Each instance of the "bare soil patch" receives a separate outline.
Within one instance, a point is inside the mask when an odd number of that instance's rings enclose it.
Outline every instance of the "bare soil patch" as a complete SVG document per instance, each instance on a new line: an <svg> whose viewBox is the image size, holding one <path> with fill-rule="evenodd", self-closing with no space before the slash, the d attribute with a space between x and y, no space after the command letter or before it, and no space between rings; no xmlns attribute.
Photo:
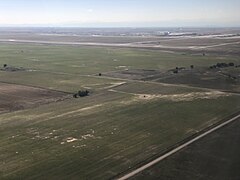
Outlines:
<svg viewBox="0 0 240 180"><path fill-rule="evenodd" d="M0 114L2 113L20 110L24 110L23 109L36 107L43 104L48 104L48 103L60 101L65 99L69 97L66 93L38 88L20 85L3 83L0 83Z"/></svg>

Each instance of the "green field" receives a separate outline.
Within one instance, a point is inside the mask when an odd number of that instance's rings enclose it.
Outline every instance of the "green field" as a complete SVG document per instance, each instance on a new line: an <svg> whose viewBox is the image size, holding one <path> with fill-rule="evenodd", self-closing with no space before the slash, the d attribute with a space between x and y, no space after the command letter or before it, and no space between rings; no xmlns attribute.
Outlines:
<svg viewBox="0 0 240 180"><path fill-rule="evenodd" d="M44 105L34 108L4 114L0 114L0 179L109 179L143 162L157 154L161 153L168 147L204 128L238 111L240 107L240 97L236 95L187 86L163 84L155 82L147 82L96 76L100 73L121 70L122 65L132 69L154 69L165 71L178 66L208 66L219 62L219 57L209 56L185 55L157 51L133 49L127 49L74 46L21 45L0 44L0 64L5 64L16 67L22 67L27 70L14 72L0 71L0 81L63 91L70 93L83 89L90 89L90 96L76 99L72 98L59 102ZM224 61L239 63L239 59L232 57L224 57Z"/></svg>
<svg viewBox="0 0 240 180"><path fill-rule="evenodd" d="M221 58L213 56L189 55L184 55L180 53L169 53L158 51L135 49L96 47L72 46L61 46L39 45L16 45L0 44L0 62L12 65L19 66L31 69L55 72L60 72L85 75L90 75L102 72L121 70L121 66L125 66L130 69L134 68L141 69L141 68L148 69L158 69L163 70L175 68L176 66L181 67L188 67L193 64L196 66L207 66L215 64L220 61L227 62L239 62L239 58L233 57L221 57Z"/></svg>
<svg viewBox="0 0 240 180"><path fill-rule="evenodd" d="M161 179L175 179L176 176L180 180L190 180L194 179L196 180L205 179L212 180L239 179L240 174L239 170L240 166L240 156L238 155L240 150L239 140L240 136L240 118L237 121L203 139L171 157L149 169L130 179L142 180L146 179L150 180Z"/></svg>

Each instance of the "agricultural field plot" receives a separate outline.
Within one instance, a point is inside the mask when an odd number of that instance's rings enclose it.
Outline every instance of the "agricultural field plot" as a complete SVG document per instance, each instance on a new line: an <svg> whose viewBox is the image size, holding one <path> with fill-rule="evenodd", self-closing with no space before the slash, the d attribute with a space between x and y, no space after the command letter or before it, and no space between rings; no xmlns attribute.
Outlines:
<svg viewBox="0 0 240 180"><path fill-rule="evenodd" d="M154 70L134 69L126 69L126 70L103 73L104 76L132 80L140 80L144 83L145 82L155 82L172 84L181 85L185 85L202 88L206 88L219 90L224 91L240 92L240 75L239 77L240 72L240 68L235 67L221 68L210 69L210 67L197 67L193 68L187 67L177 67L177 69L172 69L165 71Z"/></svg>
<svg viewBox="0 0 240 180"><path fill-rule="evenodd" d="M139 95L143 94L148 95L160 95L158 96L165 95L170 95L174 96L186 94L191 93L198 93L209 92L207 93L214 92L218 92L213 90L209 91L201 88L188 87L185 87L180 85L176 85L166 84L157 83L146 81L144 82L139 81L135 82L131 82L125 83L119 86L114 87L108 90L115 91L121 93L126 93Z"/></svg>
<svg viewBox="0 0 240 180"><path fill-rule="evenodd" d="M239 62L239 57L229 56L210 56L194 55L179 53L172 53L139 49L102 47L66 46L31 45L1 44L0 47L0 62L3 64L7 64L11 66L20 67L30 70L41 70L53 72L61 72L73 74L89 75L113 71L125 70L126 68L131 69L161 70L171 69L177 67L189 67L193 64L196 66L208 66L221 62L231 62L235 63ZM219 58L222 58L220 62Z"/></svg>
<svg viewBox="0 0 240 180"><path fill-rule="evenodd" d="M23 110L23 109L36 107L40 105L63 100L67 98L68 98L68 94L61 92L54 91L38 88L13 84L0 83L0 114L3 113L19 110Z"/></svg>
<svg viewBox="0 0 240 180"><path fill-rule="evenodd" d="M193 70L186 70L178 71L178 73L169 76L157 78L154 81L173 84L185 84L187 85L205 88L216 89L224 91L227 91L240 92L240 76L239 78L240 68L231 67L230 68L216 69L211 70L210 68L197 68Z"/></svg>
<svg viewBox="0 0 240 180"><path fill-rule="evenodd" d="M170 98L162 99L155 98L146 99L136 95L119 93L111 92L96 94L82 99L68 100L61 102L41 106L36 109L27 110L1 115L0 120L0 128L1 132L0 143L0 175L1 179L11 179L19 177L24 179L28 178L39 179L43 177L49 179L58 178L83 179L81 178L98 179L108 179L121 173L155 155L164 151L164 149L229 115L236 112L240 107L238 96L227 94L223 94L216 96L209 95L209 99L201 98L183 98L176 101Z"/></svg>
<svg viewBox="0 0 240 180"><path fill-rule="evenodd" d="M111 71L123 70L127 68L134 69L164 70L183 66L188 67L192 64L199 66L207 66L219 62L218 56L209 56L205 57L196 55L184 55L180 53L171 53L147 50L123 48L123 49L107 47L87 47L81 46L77 47L67 46L58 46L36 45L30 45L0 44L0 60L2 64L7 64L11 66L20 67L30 70L41 70L55 72L62 72L66 73L88 75L101 73ZM235 62L240 61L235 57L224 57L227 62Z"/></svg>
<svg viewBox="0 0 240 180"><path fill-rule="evenodd" d="M240 132L240 118L237 121L212 134L196 143L188 147L165 160L159 163L153 167L130 179L140 180L145 179L151 180L160 179L171 179L188 180L197 179L220 180L231 179L235 180L239 179L240 158L239 154L240 148L239 144Z"/></svg>
<svg viewBox="0 0 240 180"><path fill-rule="evenodd" d="M8 82L17 84L21 84L31 86L43 87L48 89L68 92L72 93L76 92L81 89L87 89L92 91L96 91L105 89L109 87L115 86L123 82L123 81L115 79L100 78L96 76L88 77L90 76L81 75L77 75L65 73L54 73L47 71L39 71L11 72L1 72L0 70L0 81L4 82Z"/></svg>

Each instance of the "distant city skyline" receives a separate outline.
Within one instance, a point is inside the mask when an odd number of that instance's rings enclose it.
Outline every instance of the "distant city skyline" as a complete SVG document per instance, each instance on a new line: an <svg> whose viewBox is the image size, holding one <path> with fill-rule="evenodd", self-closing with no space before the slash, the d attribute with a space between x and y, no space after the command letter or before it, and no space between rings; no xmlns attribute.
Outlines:
<svg viewBox="0 0 240 180"><path fill-rule="evenodd" d="M120 1L108 0L39 0L35 1L31 0L8 0L0 3L0 26L36 26L83 27L161 27L210 26L225 26L240 27L240 0L203 0L199 1L195 0L174 0L170 1L154 0L122 0Z"/></svg>

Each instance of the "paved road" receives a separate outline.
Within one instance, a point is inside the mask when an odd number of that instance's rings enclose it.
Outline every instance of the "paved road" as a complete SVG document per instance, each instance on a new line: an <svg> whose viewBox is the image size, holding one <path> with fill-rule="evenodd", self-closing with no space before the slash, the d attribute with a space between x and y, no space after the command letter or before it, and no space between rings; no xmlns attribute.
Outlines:
<svg viewBox="0 0 240 180"><path fill-rule="evenodd" d="M238 115L223 123L211 129L200 135L185 143L179 146L167 153L150 162L127 174L120 178L117 179L120 180L125 180L130 178L141 172L158 163L168 157L176 153L186 147L199 140L213 132L235 121L239 118L240 118L240 114L238 114Z"/></svg>

